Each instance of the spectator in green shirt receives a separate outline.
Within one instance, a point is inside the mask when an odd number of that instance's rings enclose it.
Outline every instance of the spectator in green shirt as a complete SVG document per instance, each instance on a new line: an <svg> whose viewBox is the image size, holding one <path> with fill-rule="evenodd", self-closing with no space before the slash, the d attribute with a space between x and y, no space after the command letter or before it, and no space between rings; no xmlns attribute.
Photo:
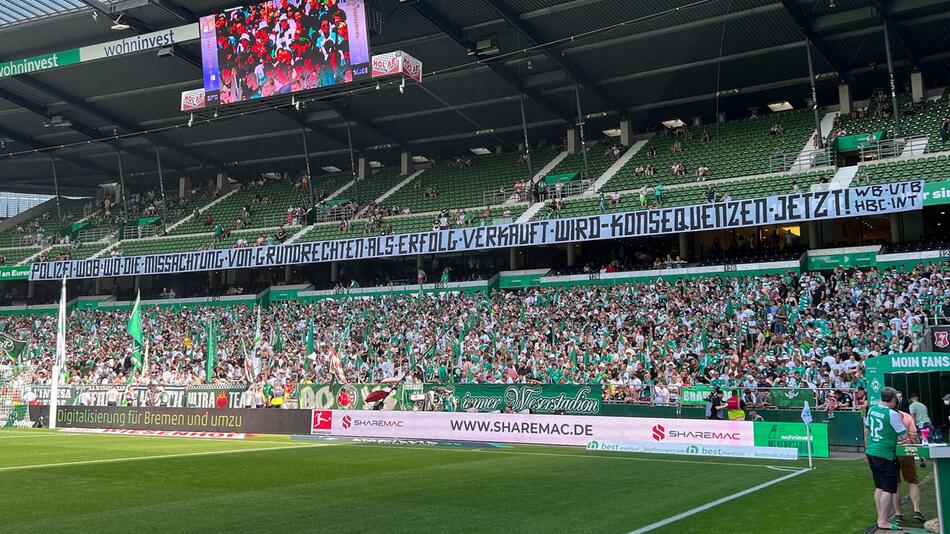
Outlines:
<svg viewBox="0 0 950 534"><path fill-rule="evenodd" d="M899 413L895 410L898 400L895 388L886 387L881 392L879 404L870 407L864 423L865 427L866 453L875 486L875 500L877 515L877 525L879 530L901 530L902 526L889 520L893 497L896 493L899 480L899 465L896 458L896 445L907 440L907 430Z"/></svg>

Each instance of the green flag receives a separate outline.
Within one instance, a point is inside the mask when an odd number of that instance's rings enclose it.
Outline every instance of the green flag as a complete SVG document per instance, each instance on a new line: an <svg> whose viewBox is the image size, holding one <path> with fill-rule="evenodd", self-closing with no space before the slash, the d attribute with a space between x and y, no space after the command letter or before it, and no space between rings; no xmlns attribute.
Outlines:
<svg viewBox="0 0 950 534"><path fill-rule="evenodd" d="M217 366L217 329L213 317L208 326L208 333L206 367L206 382L209 383L212 381L213 374Z"/></svg>
<svg viewBox="0 0 950 534"><path fill-rule="evenodd" d="M315 353L314 347L313 334L313 320L311 317L308 321L308 329L306 341L306 355L308 360L311 355ZM307 365L305 360L305 366Z"/></svg>
<svg viewBox="0 0 950 534"><path fill-rule="evenodd" d="M132 363L135 370L142 370L143 355L142 353L144 336L143 335L142 320L140 305L140 293L138 293L134 305L127 328L127 332L133 338L133 352Z"/></svg>
<svg viewBox="0 0 950 534"><path fill-rule="evenodd" d="M27 343L4 333L0 333L0 360L1 362L5 357L15 361L24 351L26 349Z"/></svg>
<svg viewBox="0 0 950 534"><path fill-rule="evenodd" d="M729 298L725 310L725 314L727 319L731 319L733 318L735 314L732 300L733 299Z"/></svg>

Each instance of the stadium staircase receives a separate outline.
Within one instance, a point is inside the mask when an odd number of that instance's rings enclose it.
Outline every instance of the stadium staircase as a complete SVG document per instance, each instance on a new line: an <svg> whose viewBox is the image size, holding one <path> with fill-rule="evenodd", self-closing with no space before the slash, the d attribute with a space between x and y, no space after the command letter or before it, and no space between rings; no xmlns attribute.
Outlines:
<svg viewBox="0 0 950 534"><path fill-rule="evenodd" d="M239 190L235 189L228 192L204 206L198 209L199 214L203 213L229 197ZM166 227L166 232L170 233L183 223L193 219L195 215L193 214L181 219L181 220Z"/></svg>
<svg viewBox="0 0 950 534"><path fill-rule="evenodd" d="M387 199L394 194L421 175L426 170L422 169L414 172L398 183L394 187L387 191L377 198L376 202L382 204Z"/></svg>
<svg viewBox="0 0 950 534"><path fill-rule="evenodd" d="M219 224L226 229L232 228L236 220L241 217L242 206L250 206L251 214L244 229L269 227L282 225L288 209L294 207L304 207L307 203L301 190L294 184L286 180L266 181L263 185L239 189L221 199L221 201L201 212L199 218L192 217L188 221L176 226L173 231L166 231L171 235L195 234L210 231L215 225ZM325 191L339 188L340 182L335 180L322 181L320 185ZM212 217L214 222L210 228L202 221L208 216ZM319 185L315 183L315 188Z"/></svg>
<svg viewBox="0 0 950 534"><path fill-rule="evenodd" d="M808 169L816 166L814 163L813 153L815 149L814 144L812 140L818 131L812 131L802 148L794 162L792 168L797 169ZM836 114L834 111L825 113L820 122L821 130L823 137L827 137L827 134L832 130Z"/></svg>
<svg viewBox="0 0 950 534"><path fill-rule="evenodd" d="M709 180L735 178L772 173L771 158L779 149L784 153L789 164L795 160L801 148L815 128L811 111L799 110L764 115L758 120L745 119L690 128L694 139L688 141L684 135L654 136L642 149L599 190L608 192L635 190L644 185L653 186L659 183L669 186L694 182L696 169L702 165L709 166ZM687 170L686 176L669 176L670 169L674 163L682 163ZM637 175L635 171L638 166L646 167L651 164L656 167L656 176ZM785 132L781 135L772 137L769 133L774 123L781 124ZM684 151L680 153L671 153L671 146L678 141ZM704 130L710 134L710 141L703 143L702 138ZM657 153L655 157L648 154L654 146Z"/></svg>
<svg viewBox="0 0 950 534"><path fill-rule="evenodd" d="M422 213L448 209L485 207L485 193L492 193L502 188L511 189L518 180L529 180L533 177L527 176L527 165L517 162L521 155L517 153L507 153L470 157L471 166L456 167L446 161L430 167L407 185L402 187L381 201L383 205L389 207L408 208L414 213ZM537 151L534 159L543 167L558 154L551 152ZM439 195L432 197L425 196L426 191L434 187L439 189ZM501 205L504 200L492 204Z"/></svg>
<svg viewBox="0 0 950 534"><path fill-rule="evenodd" d="M588 178L595 179L603 174L615 161L612 155L606 154L602 143L596 142L587 145L587 157L590 174ZM584 179L583 173L584 169L584 157L582 152L579 151L574 154L569 154L564 157L559 164L555 166L549 174L554 175L576 173L579 179Z"/></svg>
<svg viewBox="0 0 950 534"><path fill-rule="evenodd" d="M568 156L568 151L563 151L559 153L538 171L531 180L531 184L535 184L547 176L553 173L552 171ZM536 164L535 163L534 159L532 159L532 165Z"/></svg>
<svg viewBox="0 0 950 534"><path fill-rule="evenodd" d="M833 190L845 189L850 187L854 177L858 173L859 167L857 166L850 166L848 167L842 167L837 170L831 181L828 185L828 189Z"/></svg>
<svg viewBox="0 0 950 534"><path fill-rule="evenodd" d="M650 141L646 140L639 140L628 148L626 152L604 172L601 176L597 177L591 188L586 192L593 193L598 191L638 153Z"/></svg>

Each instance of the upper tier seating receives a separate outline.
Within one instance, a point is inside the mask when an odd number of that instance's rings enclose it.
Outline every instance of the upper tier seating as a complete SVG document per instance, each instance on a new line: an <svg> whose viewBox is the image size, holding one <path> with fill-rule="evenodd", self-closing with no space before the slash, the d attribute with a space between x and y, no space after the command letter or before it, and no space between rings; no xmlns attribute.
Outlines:
<svg viewBox="0 0 950 534"><path fill-rule="evenodd" d="M738 180L715 184L698 184L694 187L687 187L664 191L662 198L662 207L697 204L706 202L705 192L713 186L719 198L727 194L734 200L763 197L789 193L795 184L800 191L806 191L823 177L830 180L834 173L830 171L812 171L805 173L774 175L745 180ZM638 191L622 193L619 204L611 204L611 194L605 192L602 211L600 195L566 200L560 212L560 217L569 217L601 213L627 212L656 207L655 190L651 187L647 194L647 208L640 207ZM556 216L549 202L536 215L535 219L543 219Z"/></svg>
<svg viewBox="0 0 950 534"><path fill-rule="evenodd" d="M779 150L783 154L787 166L792 164L815 130L814 117L810 110L798 110L762 115L758 120L745 119L685 129L683 135L656 135L613 176L602 188L606 191L619 191L637 189L643 185L652 185L659 181L667 185L671 185L696 181L697 168L704 165L710 168L706 180L731 178L775 172L770 161ZM652 165L656 168L656 176L637 176L636 167ZM674 163L680 163L686 167L686 176L671 176L670 171ZM770 129L777 123L782 126L784 132L779 135L770 135ZM671 148L676 141L680 143L683 152L673 153ZM656 156L649 156L651 148L656 148ZM710 140L703 142L704 132L708 133ZM693 139L688 139L685 132L689 132Z"/></svg>
<svg viewBox="0 0 950 534"><path fill-rule="evenodd" d="M236 220L240 219L244 220L244 228L255 228L280 225L286 223L287 208L303 208L308 203L305 197L308 193L301 188L287 181L268 181L261 185L247 186L230 195L205 211L177 226L172 233L177 235L210 232L217 223L227 229L234 229ZM243 207L250 207L250 217L242 217ZM205 223L210 215L213 221L210 225Z"/></svg>
<svg viewBox="0 0 950 534"><path fill-rule="evenodd" d="M2 256L4 260L2 265L7 266L14 265L22 262L26 259L36 254L41 251L41 247L23 247L19 248L8 248L0 249L0 256Z"/></svg>
<svg viewBox="0 0 950 534"><path fill-rule="evenodd" d="M386 217L376 227L369 219L360 219L349 221L347 230L342 230L339 222L312 225L296 242L330 240L392 233L396 234L432 230L439 217L438 213L427 214ZM527 210L529 204L518 204L510 206L491 208L491 217L486 223L483 209L474 209L466 212L468 225L490 224L494 219L502 218L506 210L510 212L510 218L514 220ZM448 218L451 227L455 228L460 227L456 224L457 212L451 212Z"/></svg>
<svg viewBox="0 0 950 534"><path fill-rule="evenodd" d="M448 161L441 161L421 174L385 200L382 205L389 207L397 206L401 209L408 208L414 213L469 207L485 206L484 193L497 191L503 187L510 191L517 180L529 180L527 165L519 162L520 154L515 153L497 155L475 156L466 159L471 162L470 166L460 166ZM553 159L556 154L550 151L541 150L532 153L532 168L536 172ZM438 188L437 196L425 196L434 188Z"/></svg>
<svg viewBox="0 0 950 534"><path fill-rule="evenodd" d="M947 155L939 155L918 158L911 160L892 160L860 167L855 182L862 182L858 178L862 175L868 175L872 184L899 182L922 179L930 181L937 180L942 180L950 178L950 160ZM852 185L863 185L863 183L855 183Z"/></svg>
<svg viewBox="0 0 950 534"><path fill-rule="evenodd" d="M382 170L363 179L358 181L341 192L337 198L349 200L353 200L362 206L374 201L407 177L399 175L400 168L391 168Z"/></svg>
<svg viewBox="0 0 950 534"><path fill-rule="evenodd" d="M31 230L31 227L41 228L43 236L52 237L55 241L59 239L61 229L66 224L78 221L84 217L84 209L87 205L91 206L91 199L86 198L72 199L61 197L60 206L65 223L61 223L58 218L57 208L54 199L50 204L50 209L39 215L21 223L6 231L0 233L0 247L13 247L25 245L24 237L37 234L37 230ZM16 228L21 228L23 232L17 232Z"/></svg>
<svg viewBox="0 0 950 534"><path fill-rule="evenodd" d="M603 174L615 161L614 156L608 152L609 148L606 144L596 142L588 145L588 150L587 157L590 174L589 178L595 180ZM582 152L579 151L574 154L569 154L556 165L547 175L554 175L576 173L578 178L582 180L584 167L584 157Z"/></svg>
<svg viewBox="0 0 950 534"><path fill-rule="evenodd" d="M909 94L898 95L898 101L901 111L901 135L906 136L914 136L925 135L929 136L927 152L934 152L950 150L950 141L943 143L937 133L942 120L950 115L950 99L945 95L938 100L914 104ZM892 115L877 117L876 111L880 105L875 98L871 98L866 110L862 110L858 119L852 114L840 115L838 120L841 128L849 135L882 131L893 133L895 128L895 123ZM890 108L891 98L887 97L884 102Z"/></svg>

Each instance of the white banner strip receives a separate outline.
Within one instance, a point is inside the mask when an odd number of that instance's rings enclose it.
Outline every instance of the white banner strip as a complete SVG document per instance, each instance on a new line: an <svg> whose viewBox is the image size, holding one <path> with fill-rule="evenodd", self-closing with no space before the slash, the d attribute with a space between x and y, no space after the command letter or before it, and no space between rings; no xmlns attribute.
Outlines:
<svg viewBox="0 0 950 534"><path fill-rule="evenodd" d="M923 180L829 191L819 191L744 200L618 213L392 235L279 245L139 256L115 257L34 263L30 272L30 281L87 278L153 275L215 270L258 268L326 262L521 247L727 229L776 224L795 224L809 221L883 214L921 209L923 205Z"/></svg>
<svg viewBox="0 0 950 534"><path fill-rule="evenodd" d="M108 42L83 47L79 49L80 63L102 59L111 58L148 50L161 48L189 41L199 40L199 27L197 23L183 26Z"/></svg>
<svg viewBox="0 0 950 534"><path fill-rule="evenodd" d="M798 448L792 448L761 446L718 445L712 446L696 443L689 444L639 441L590 441L587 446L587 450L592 451L621 452L676 455L724 457L759 459L798 460Z"/></svg>

